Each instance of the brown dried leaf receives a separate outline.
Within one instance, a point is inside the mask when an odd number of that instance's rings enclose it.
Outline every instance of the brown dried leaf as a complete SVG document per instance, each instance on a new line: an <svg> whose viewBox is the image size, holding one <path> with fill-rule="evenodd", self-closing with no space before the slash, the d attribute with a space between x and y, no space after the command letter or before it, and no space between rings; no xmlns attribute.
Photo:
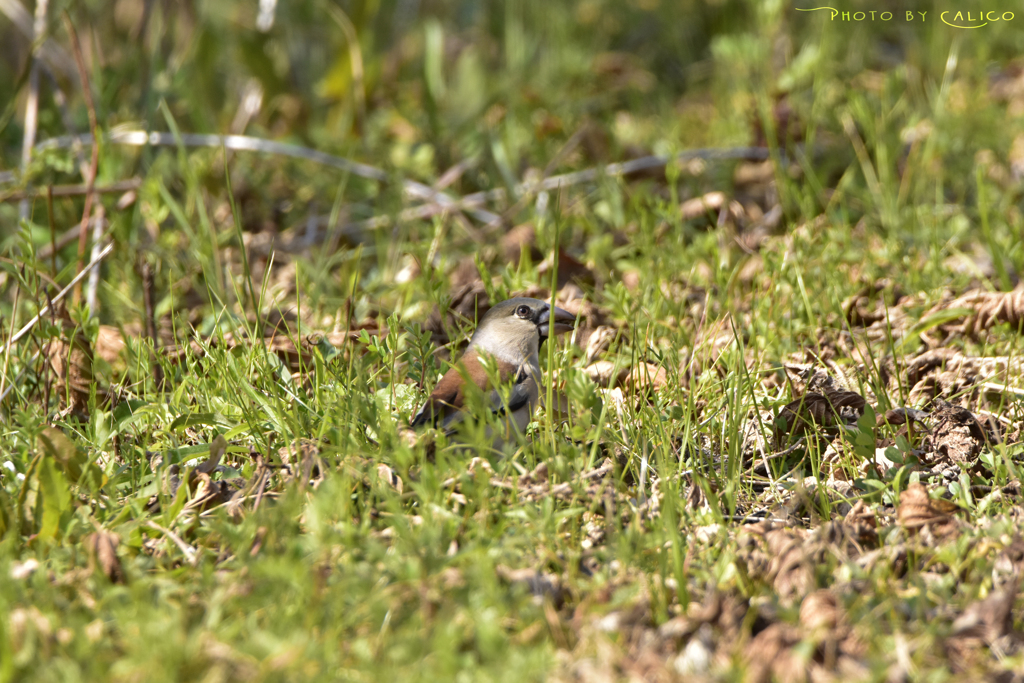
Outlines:
<svg viewBox="0 0 1024 683"><path fill-rule="evenodd" d="M963 359L962 355L957 349L943 347L925 351L910 361L906 367L906 372L908 384L915 385L934 371L938 369L955 369L959 367Z"/></svg>
<svg viewBox="0 0 1024 683"><path fill-rule="evenodd" d="M572 480L553 485L547 478L547 468L537 468L528 475L519 479L519 491L520 499L528 501L537 501L551 497L564 501L573 499L577 495L576 486L585 489L580 495L586 500L601 499L614 471L614 464L610 458L605 458L601 465L579 475ZM490 484L501 488L514 489L514 483L493 477Z"/></svg>
<svg viewBox="0 0 1024 683"><path fill-rule="evenodd" d="M808 680L806 666L801 657L794 652L792 647L800 641L800 631L792 625L781 623L776 623L767 627L755 636L743 654L748 666L744 679L745 683L768 683L773 680L782 683L802 683Z"/></svg>
<svg viewBox="0 0 1024 683"><path fill-rule="evenodd" d="M876 426L880 426L884 425L893 426L920 424L925 426L925 420L929 415L926 411L917 410L905 407L898 407L887 411L884 415L876 417Z"/></svg>
<svg viewBox="0 0 1024 683"><path fill-rule="evenodd" d="M869 509L863 500L858 500L846 515L844 525L851 536L859 545L876 545L878 540L876 515L873 510Z"/></svg>
<svg viewBox="0 0 1024 683"><path fill-rule="evenodd" d="M183 508L182 513L194 511L202 512L230 502L235 493L240 490L243 480L223 481L214 481L210 475L204 472L200 472L196 469L189 472L189 483L190 487L195 481L196 489L195 494Z"/></svg>
<svg viewBox="0 0 1024 683"><path fill-rule="evenodd" d="M616 336L617 332L614 328L606 326L599 326L593 330L587 341L584 353L585 363L588 365L592 364L600 358L600 356L609 351Z"/></svg>
<svg viewBox="0 0 1024 683"><path fill-rule="evenodd" d="M195 473L211 474L215 471L227 449L227 442L225 438L222 434L218 434L217 436L210 444L209 454L206 460L195 468Z"/></svg>
<svg viewBox="0 0 1024 683"><path fill-rule="evenodd" d="M932 449L942 463L972 463L987 441L985 433L976 417L969 410L937 399L932 415L934 425L930 441Z"/></svg>
<svg viewBox="0 0 1024 683"><path fill-rule="evenodd" d="M108 531L102 529L86 537L85 545L90 557L90 566L94 572L98 567L112 583L127 583L127 578L116 552L119 542L118 536Z"/></svg>
<svg viewBox="0 0 1024 683"><path fill-rule="evenodd" d="M680 206L681 217L685 221L692 220L712 214L717 214L727 202L727 198L724 192L718 191L713 191L699 197L685 201Z"/></svg>
<svg viewBox="0 0 1024 683"><path fill-rule="evenodd" d="M808 594L801 604L799 612L800 625L808 632L825 635L833 631L840 624L844 617L842 609L835 594L830 590L822 589Z"/></svg>
<svg viewBox="0 0 1024 683"><path fill-rule="evenodd" d="M817 549L806 544L804 535L793 529L781 528L769 531L764 535L770 559L768 570L768 578L772 583L781 600L785 602L806 594L815 587L814 569L815 559L813 555Z"/></svg>
<svg viewBox="0 0 1024 683"><path fill-rule="evenodd" d="M832 426L837 423L837 416L841 422L847 423L855 421L867 404L866 398L856 393L840 389L825 388L823 394L812 390L783 407L779 414L779 418L785 418L785 426L776 423L776 439L788 434L795 436L803 434L813 425Z"/></svg>
<svg viewBox="0 0 1024 683"><path fill-rule="evenodd" d="M118 361L126 345L120 331L117 327L106 325L100 325L97 338L95 344L95 355L112 365Z"/></svg>
<svg viewBox="0 0 1024 683"><path fill-rule="evenodd" d="M52 340L45 348L47 359L55 377L54 388L58 396L62 412L86 417L91 387L93 383L93 349L82 328L71 321L69 316L65 310L57 320L62 329L60 338Z"/></svg>
<svg viewBox="0 0 1024 683"><path fill-rule="evenodd" d="M535 262L543 257L536 245L536 234L534 225L530 223L524 223L513 228L500 238L500 250L506 264L517 264L524 252L530 256L531 260Z"/></svg>
<svg viewBox="0 0 1024 683"><path fill-rule="evenodd" d="M930 498L924 485L919 482L912 482L900 496L900 500L897 512L897 520L900 525L912 533L928 528L934 536L945 537L954 534L958 529L959 525L957 520L952 513L959 509L955 504L945 500Z"/></svg>
<svg viewBox="0 0 1024 683"><path fill-rule="evenodd" d="M609 361L601 360L593 363L586 367L584 371L593 382L599 386L605 388L611 388L618 384L629 375L629 369L620 366L616 372L616 364Z"/></svg>
<svg viewBox="0 0 1024 683"><path fill-rule="evenodd" d="M560 248L558 254L558 265L556 285L557 290L572 282L577 282L584 285L594 285L596 280L594 274L587 266L564 250ZM550 255L536 268L541 282L550 282L549 273L553 270L554 263Z"/></svg>
<svg viewBox="0 0 1024 683"><path fill-rule="evenodd" d="M604 388L613 388L620 385L627 391L633 393L645 393L652 390L657 391L668 385L668 378L667 371L663 368L650 363L640 363L631 369L627 367L619 367L616 372L616 365L609 361L595 361L584 370L593 382Z"/></svg>
<svg viewBox="0 0 1024 683"><path fill-rule="evenodd" d="M1017 579L1009 582L1001 589L993 591L984 599L972 604L954 621L951 639L976 640L990 646L1000 639L1014 633L1012 612L1017 592Z"/></svg>
<svg viewBox="0 0 1024 683"><path fill-rule="evenodd" d="M973 290L951 301L942 302L931 310L925 317L942 310L967 308L973 312L966 316L960 324L948 323L942 327L970 336L1001 323L1006 323L1018 330L1024 322L1024 283L1009 292L991 292L983 290Z"/></svg>
<svg viewBox="0 0 1024 683"><path fill-rule="evenodd" d="M626 388L636 393L661 390L668 385L668 376L666 370L662 367L649 363L640 363L632 368L625 381Z"/></svg>

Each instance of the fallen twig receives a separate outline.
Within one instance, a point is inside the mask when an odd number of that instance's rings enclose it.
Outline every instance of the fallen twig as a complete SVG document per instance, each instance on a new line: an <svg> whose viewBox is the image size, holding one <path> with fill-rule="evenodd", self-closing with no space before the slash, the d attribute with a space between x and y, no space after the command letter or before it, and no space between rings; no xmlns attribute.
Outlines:
<svg viewBox="0 0 1024 683"><path fill-rule="evenodd" d="M769 158L769 149L760 147L741 147L737 148L702 148L680 152L673 158L657 155L648 156L624 162L618 162L599 167L548 177L536 183L522 183L515 188L518 194L543 190L553 190L594 181L601 177L619 177L648 170L652 170L665 167L670 161L683 162L694 160L721 160L734 159L752 161L763 161ZM506 195L504 188L466 195L462 200L464 206L471 206L491 201L504 199Z"/></svg>

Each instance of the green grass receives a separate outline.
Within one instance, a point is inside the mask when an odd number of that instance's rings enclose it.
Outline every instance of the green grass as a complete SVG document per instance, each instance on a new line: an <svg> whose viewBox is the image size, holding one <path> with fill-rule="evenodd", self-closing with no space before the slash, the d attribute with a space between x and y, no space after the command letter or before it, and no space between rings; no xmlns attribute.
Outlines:
<svg viewBox="0 0 1024 683"><path fill-rule="evenodd" d="M341 18L324 3L281 7L269 34L255 30L255 5L198 5L182 15L155 3L147 24L125 4L112 17L96 2L67 6L80 35L93 35L86 59L101 126L227 133L246 82L259 82L264 102L243 132L344 155L387 171L387 182L367 180L307 161L218 149L101 147L98 185L139 177L134 197L101 196L115 248L101 269L96 317L74 303L0 355L0 460L0 680L585 680L595 672L626 678L757 680L758 663L839 671L852 680L951 680L1021 668L1020 610L975 642L964 640L962 616L1018 577L1022 401L1020 331L1004 323L970 336L950 330L961 318L931 309L970 289L1009 290L1024 269L1018 148L1024 129L1009 81L1022 36L1011 22L960 33L939 23L844 24L772 3L583 2L426 6L415 17L394 3L348 3ZM493 302L527 289L549 297L559 248L586 266L580 286L592 316L618 333L599 359L664 376L654 392L599 387L587 372L582 345L561 341L541 353L552 399L566 398L569 412L539 411L527 439L494 453L484 442L484 415L454 442L435 435L410 446L402 428L473 328L473 319L451 316L454 272L473 274ZM927 350L921 333L970 358L1008 357L1009 372L958 380L935 393L1004 424L1004 444L987 443L962 464L929 451L928 432L899 435L865 415L841 429L826 424L774 441L775 417L803 392L795 365L812 364L866 398L876 414L911 404L910 364ZM743 184L755 165L732 161L670 165L662 178L607 178L549 194L546 212L523 200L497 229L453 213L337 232L308 249L300 244L310 214L329 217L321 232L406 209L402 179L433 183L458 162L466 167L447 190L457 196L513 186L536 172L567 173L647 153L753 145L762 130L774 161L767 177ZM81 219L82 198L56 198L51 221L43 196L19 224L16 202L0 203L0 319L6 340L78 271L77 241L44 259L39 252ZM958 507L955 533L912 532L900 512L901 497L916 480ZM0 165L19 165L24 86L13 69L0 69L0 90L16 103L0 124ZM83 183L73 151L38 152L17 188ZM77 336L97 351L79 395L45 361ZM714 190L742 204L746 219L682 218L681 205ZM828 589L843 616L817 631L800 609ZM39 137L67 134L44 77ZM502 234L523 222L534 226L535 240L507 259ZM149 264L159 347L146 334L142 263ZM77 133L88 118L76 85L64 80ZM361 78L339 24L348 20L359 34ZM874 326L844 315L844 303L859 293ZM889 445L890 470L873 472L864 462ZM777 207L782 220L762 230L754 213ZM100 353L104 334L124 340L119 353ZM845 515L859 501L872 523ZM785 521L771 532L751 514ZM777 651L762 649L770 633L781 633ZM693 668L702 646L712 663Z"/></svg>

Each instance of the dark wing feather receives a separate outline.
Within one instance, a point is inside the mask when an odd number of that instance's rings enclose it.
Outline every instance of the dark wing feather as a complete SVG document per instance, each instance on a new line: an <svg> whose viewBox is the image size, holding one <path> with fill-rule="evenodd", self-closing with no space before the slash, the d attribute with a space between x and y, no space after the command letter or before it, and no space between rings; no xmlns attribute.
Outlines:
<svg viewBox="0 0 1024 683"><path fill-rule="evenodd" d="M531 387L528 381L532 379L525 368L520 368L508 398L508 402L503 402L499 392L492 392L492 405L496 405L494 412L500 415L513 413L526 405L530 401Z"/></svg>

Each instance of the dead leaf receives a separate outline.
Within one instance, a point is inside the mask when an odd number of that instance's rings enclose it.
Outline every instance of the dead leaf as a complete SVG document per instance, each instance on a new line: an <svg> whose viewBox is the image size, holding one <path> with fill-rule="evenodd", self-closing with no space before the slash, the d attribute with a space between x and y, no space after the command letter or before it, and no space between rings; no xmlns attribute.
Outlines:
<svg viewBox="0 0 1024 683"><path fill-rule="evenodd" d="M86 537L85 544L90 556L90 567L94 571L98 568L112 583L127 583L127 576L119 559L116 550L120 542L118 536L111 532L101 529Z"/></svg>
<svg viewBox="0 0 1024 683"><path fill-rule="evenodd" d="M768 577L782 602L790 601L806 594L815 587L814 569L815 561L813 554L816 549L805 544L805 536L794 529L781 528L768 531L765 536L769 556Z"/></svg>
<svg viewBox="0 0 1024 683"><path fill-rule="evenodd" d="M93 381L93 349L82 328L71 321L70 316L63 310L57 321L61 329L60 337L52 340L44 348L50 367L55 375L54 389L58 397L62 413L87 417L90 392Z"/></svg>
<svg viewBox="0 0 1024 683"><path fill-rule="evenodd" d="M587 266L563 249L559 248L558 255L558 265L556 285L557 290L572 282L577 282L584 285L594 285L596 280L594 274ZM538 276L541 282L550 283L549 273L553 270L554 263L550 254L537 268Z"/></svg>
<svg viewBox="0 0 1024 683"><path fill-rule="evenodd" d="M625 383L626 388L636 393L651 391L658 391L664 388L668 385L668 378L667 371L663 368L650 363L640 363L632 368L627 377Z"/></svg>
<svg viewBox="0 0 1024 683"><path fill-rule="evenodd" d="M998 324L1005 323L1014 329L1020 329L1024 321L1024 282L1009 292L992 292L982 289L971 290L956 298L943 300L934 306L922 316L922 320L946 310L965 309L970 312L958 319L943 323L940 327L948 332L957 333L972 337Z"/></svg>
<svg viewBox="0 0 1024 683"><path fill-rule="evenodd" d="M887 411L884 415L878 416L876 420L876 426L880 426L884 425L893 426L910 425L917 424L926 425L925 420L929 414L925 411L912 409L905 407L898 407Z"/></svg>
<svg viewBox="0 0 1024 683"><path fill-rule="evenodd" d="M713 191L702 196L691 199L684 202L680 205L680 213L684 221L694 220L701 217L706 217L710 215L717 215L727 203L727 198L724 192L718 191Z"/></svg>
<svg viewBox="0 0 1024 683"><path fill-rule="evenodd" d="M585 363L590 365L597 361L602 355L609 351L614 340L616 338L617 332L614 328L606 326L599 326L592 332L587 341L584 353Z"/></svg>
<svg viewBox="0 0 1024 683"><path fill-rule="evenodd" d="M1017 579L1007 583L1002 589L994 590L984 599L972 604L953 622L951 638L963 640L976 640L990 646L1001 638L1014 633L1012 612L1017 592Z"/></svg>
<svg viewBox="0 0 1024 683"><path fill-rule="evenodd" d="M125 342L118 328L108 325L100 325L95 345L95 355L112 365L116 363L119 359L126 346Z"/></svg>
<svg viewBox="0 0 1024 683"><path fill-rule="evenodd" d="M924 485L919 482L913 482L901 493L897 514L897 520L900 525L912 533L928 528L934 536L943 537L949 536L956 532L959 526L957 520L952 513L960 509L949 501L931 498Z"/></svg>
<svg viewBox="0 0 1024 683"><path fill-rule="evenodd" d="M627 392L636 393L661 390L668 385L668 378L667 371L663 368L650 363L640 363L632 368L624 367L617 368L613 362L603 361L596 361L583 370L594 383L603 388L613 388L621 385Z"/></svg>
<svg viewBox="0 0 1024 683"><path fill-rule="evenodd" d="M584 371L594 383L603 388L610 388L616 385L629 374L629 369L621 367L616 368L616 364L609 361L600 360L593 363L586 367Z"/></svg>
<svg viewBox="0 0 1024 683"><path fill-rule="evenodd" d="M800 606L799 617L801 626L809 632L814 633L826 634L834 630L843 618L842 609L834 592L830 590L823 589L814 592L806 596Z"/></svg>
<svg viewBox="0 0 1024 683"><path fill-rule="evenodd" d="M854 423L867 405L866 399L857 393L839 389L824 389L825 393L810 391L782 408L776 421L776 439L786 435L797 436L804 434L813 424L828 427L841 423ZM784 424L779 423L784 419Z"/></svg>
<svg viewBox="0 0 1024 683"><path fill-rule="evenodd" d="M932 450L942 463L964 464L973 462L987 441L985 433L976 417L967 409L953 405L942 400L936 400L934 409L931 416L934 425L930 441Z"/></svg>
<svg viewBox="0 0 1024 683"><path fill-rule="evenodd" d="M744 653L744 659L748 662L744 683L768 683L773 680L782 683L802 683L807 680L806 666L792 648L800 641L800 633L796 627L781 622L770 625L755 636Z"/></svg>
<svg viewBox="0 0 1024 683"><path fill-rule="evenodd" d="M510 264L518 264L524 252L534 263L544 257L536 245L536 232L533 223L526 223L514 227L500 238L500 247L505 263Z"/></svg>
<svg viewBox="0 0 1024 683"><path fill-rule="evenodd" d="M227 449L227 442L225 438L222 434L218 434L210 444L209 454L206 460L195 468L196 473L212 474L214 472Z"/></svg>

